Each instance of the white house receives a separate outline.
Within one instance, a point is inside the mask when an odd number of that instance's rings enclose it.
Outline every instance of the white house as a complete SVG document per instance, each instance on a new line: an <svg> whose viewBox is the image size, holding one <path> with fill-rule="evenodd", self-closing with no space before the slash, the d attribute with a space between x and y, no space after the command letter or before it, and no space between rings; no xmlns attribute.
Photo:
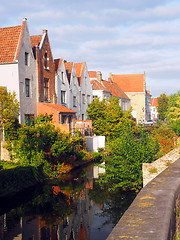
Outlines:
<svg viewBox="0 0 180 240"><path fill-rule="evenodd" d="M33 53L32 51L30 37L28 28L27 19L24 18L22 24L23 25L10 27L0 28L0 86L4 86L7 87L7 90L12 92L15 91L17 100L20 102L20 115L19 119L21 123L29 122L32 117L37 114L37 98L36 65Z"/></svg>
<svg viewBox="0 0 180 240"><path fill-rule="evenodd" d="M67 75L65 66L64 61L62 58L60 59L55 59L55 85L57 100L57 104L63 105L64 106L68 108L70 108L71 105L69 100L70 98L70 92L69 81Z"/></svg>
<svg viewBox="0 0 180 240"><path fill-rule="evenodd" d="M112 96L111 91L107 90L103 84L102 83L102 75L100 71L88 71L89 76L92 87L93 94L93 98L96 97L98 97L100 100L101 101L104 99L108 99Z"/></svg>
<svg viewBox="0 0 180 240"><path fill-rule="evenodd" d="M76 73L78 79L79 87L80 87L79 90L80 108L80 114L81 114L79 119L84 120L86 120L87 116L86 109L87 111L88 105L93 99L92 88L89 77L88 72L87 66L85 62L82 63L75 63L75 67Z"/></svg>
<svg viewBox="0 0 180 240"><path fill-rule="evenodd" d="M67 77L69 84L69 102L68 104L69 108L75 111L76 111L76 118L79 119L80 119L80 114L81 116L80 109L80 105L79 90L79 86L78 79L77 79L75 67L73 62L66 62L66 61L64 62L66 71Z"/></svg>

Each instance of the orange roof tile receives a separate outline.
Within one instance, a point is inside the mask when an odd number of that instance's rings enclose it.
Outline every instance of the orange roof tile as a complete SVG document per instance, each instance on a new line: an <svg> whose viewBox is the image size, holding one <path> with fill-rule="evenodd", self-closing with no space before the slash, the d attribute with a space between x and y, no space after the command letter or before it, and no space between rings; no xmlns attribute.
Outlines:
<svg viewBox="0 0 180 240"><path fill-rule="evenodd" d="M128 97L122 90L115 82L111 82L103 80L102 81L103 85L107 88L106 89L110 91L113 96L124 98L129 99Z"/></svg>
<svg viewBox="0 0 180 240"><path fill-rule="evenodd" d="M58 72L61 64L63 60L62 58L60 59L56 59L54 60L55 64L55 71Z"/></svg>
<svg viewBox="0 0 180 240"><path fill-rule="evenodd" d="M39 46L42 39L42 36L44 35L33 35L35 36L30 36L31 44L32 48L35 46Z"/></svg>
<svg viewBox="0 0 180 240"><path fill-rule="evenodd" d="M156 98L151 98L151 106L153 106L157 107L158 105L158 99Z"/></svg>
<svg viewBox="0 0 180 240"><path fill-rule="evenodd" d="M91 80L92 88L92 90L106 90L107 92L107 90L101 83L96 80Z"/></svg>
<svg viewBox="0 0 180 240"><path fill-rule="evenodd" d="M0 28L0 63L7 63L16 62L14 61L18 59L19 50L21 45L21 43L24 27L24 22L26 21L23 21L23 24L19 26L9 27L4 28Z"/></svg>
<svg viewBox="0 0 180 240"><path fill-rule="evenodd" d="M78 78L79 86L81 86L82 78L85 65L85 62L81 63L75 63L75 67L77 78Z"/></svg>
<svg viewBox="0 0 180 240"><path fill-rule="evenodd" d="M40 102L42 103L38 103L40 109L41 104L42 105L48 108L52 108L59 112L60 113L64 113L62 112L69 113L76 113L76 111L69 109L59 104L47 103L46 103Z"/></svg>
<svg viewBox="0 0 180 240"><path fill-rule="evenodd" d="M128 74L126 75L112 75L112 81L118 84L119 87L125 92L144 92L145 90L145 74Z"/></svg>
<svg viewBox="0 0 180 240"><path fill-rule="evenodd" d="M93 78L97 79L97 72L95 71L88 71L89 78Z"/></svg>
<svg viewBox="0 0 180 240"><path fill-rule="evenodd" d="M66 70L66 72L69 83L70 84L72 70L73 66L73 62L68 62L64 61Z"/></svg>

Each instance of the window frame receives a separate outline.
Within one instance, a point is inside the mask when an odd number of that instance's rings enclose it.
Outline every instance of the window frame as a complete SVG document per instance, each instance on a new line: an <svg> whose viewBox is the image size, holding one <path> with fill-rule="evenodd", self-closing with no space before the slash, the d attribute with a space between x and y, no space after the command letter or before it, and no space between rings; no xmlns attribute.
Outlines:
<svg viewBox="0 0 180 240"><path fill-rule="evenodd" d="M25 96L29 98L31 96L30 89L31 91L30 83L30 79L29 78L25 78Z"/></svg>

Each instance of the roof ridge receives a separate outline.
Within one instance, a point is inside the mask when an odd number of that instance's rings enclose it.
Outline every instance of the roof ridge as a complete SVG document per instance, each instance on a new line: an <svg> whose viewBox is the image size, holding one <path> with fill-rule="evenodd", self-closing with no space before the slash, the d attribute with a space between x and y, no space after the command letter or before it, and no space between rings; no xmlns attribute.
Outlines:
<svg viewBox="0 0 180 240"><path fill-rule="evenodd" d="M20 45L22 41L23 32L24 32L25 21L24 20L21 26L20 24L21 28L21 31L19 37L17 46L15 54L14 61L16 61L18 57L20 49Z"/></svg>

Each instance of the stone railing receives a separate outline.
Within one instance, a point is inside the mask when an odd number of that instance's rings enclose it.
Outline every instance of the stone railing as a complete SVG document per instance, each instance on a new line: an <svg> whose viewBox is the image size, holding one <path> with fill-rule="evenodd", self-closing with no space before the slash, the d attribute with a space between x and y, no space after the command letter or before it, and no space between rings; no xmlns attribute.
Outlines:
<svg viewBox="0 0 180 240"><path fill-rule="evenodd" d="M138 240L164 240L173 239L175 233L176 227L176 202L180 193L180 158L172 164L162 172L142 189L128 209L108 237L107 240L114 240L121 239L125 240L129 239Z"/></svg>

